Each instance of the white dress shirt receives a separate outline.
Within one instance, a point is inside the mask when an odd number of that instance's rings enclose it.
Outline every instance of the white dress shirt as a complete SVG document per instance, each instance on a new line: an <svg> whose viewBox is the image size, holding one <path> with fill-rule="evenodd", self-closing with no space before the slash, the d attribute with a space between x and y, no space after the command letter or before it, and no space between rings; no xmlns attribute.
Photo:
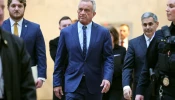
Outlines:
<svg viewBox="0 0 175 100"><path fill-rule="evenodd" d="M19 38L21 35L22 27L23 17L21 20L17 22L18 24L17 23L18 30L18 34ZM14 27L15 21L10 18L9 17L10 21L11 29L11 33L14 34Z"/></svg>
<svg viewBox="0 0 175 100"><path fill-rule="evenodd" d="M1 56L0 58L0 99L4 98L3 97L4 91L4 84L3 75L2 72L3 74L2 69L2 65Z"/></svg>
<svg viewBox="0 0 175 100"><path fill-rule="evenodd" d="M123 40L124 44L123 42L123 47L127 48L126 49L127 51L128 45L128 40L129 42L128 38L126 38ZM119 40L119 44L121 47L121 40Z"/></svg>
<svg viewBox="0 0 175 100"><path fill-rule="evenodd" d="M144 33L144 35L146 41L147 47L148 49L149 45L153 38L155 34L155 32L151 38L147 37Z"/></svg>
<svg viewBox="0 0 175 100"><path fill-rule="evenodd" d="M78 33L80 45L82 50L83 50L83 29L81 28L85 25L82 25L79 21L78 23ZM87 25L85 26L87 27L86 31L86 35L87 41L86 40L87 46L86 44L87 48L87 52L89 47L90 42L91 32L92 22Z"/></svg>

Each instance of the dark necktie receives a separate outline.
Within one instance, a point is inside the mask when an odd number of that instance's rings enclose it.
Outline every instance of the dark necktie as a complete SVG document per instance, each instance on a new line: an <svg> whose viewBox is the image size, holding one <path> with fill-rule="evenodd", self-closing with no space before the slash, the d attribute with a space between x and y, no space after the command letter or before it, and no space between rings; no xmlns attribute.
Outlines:
<svg viewBox="0 0 175 100"><path fill-rule="evenodd" d="M122 39L121 44L121 46L124 46L124 41Z"/></svg>
<svg viewBox="0 0 175 100"><path fill-rule="evenodd" d="M87 27L85 26L82 27L83 31L83 57L85 58L86 57L87 47L87 42L86 31Z"/></svg>

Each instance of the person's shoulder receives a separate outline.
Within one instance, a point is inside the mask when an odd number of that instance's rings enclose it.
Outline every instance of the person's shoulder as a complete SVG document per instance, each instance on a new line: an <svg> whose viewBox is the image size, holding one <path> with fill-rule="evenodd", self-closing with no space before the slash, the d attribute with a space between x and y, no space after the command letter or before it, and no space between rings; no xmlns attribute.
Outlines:
<svg viewBox="0 0 175 100"><path fill-rule="evenodd" d="M142 35L136 37L128 41L131 42L136 42L143 37L143 33Z"/></svg>
<svg viewBox="0 0 175 100"><path fill-rule="evenodd" d="M59 38L59 36L49 41L49 43L51 43L58 42Z"/></svg>
<svg viewBox="0 0 175 100"><path fill-rule="evenodd" d="M38 27L41 26L37 23L30 21L26 19L23 19L24 23L30 25L34 27Z"/></svg>
<svg viewBox="0 0 175 100"><path fill-rule="evenodd" d="M159 39L159 38L163 38L164 36L164 35L161 29L160 29L156 31L155 34L154 38Z"/></svg>
<svg viewBox="0 0 175 100"><path fill-rule="evenodd" d="M9 20L9 18L5 20L4 19L3 23L7 23Z"/></svg>
<svg viewBox="0 0 175 100"><path fill-rule="evenodd" d="M98 24L94 22L92 22L93 27L97 27L99 29L103 31L110 31L108 29L103 26Z"/></svg>

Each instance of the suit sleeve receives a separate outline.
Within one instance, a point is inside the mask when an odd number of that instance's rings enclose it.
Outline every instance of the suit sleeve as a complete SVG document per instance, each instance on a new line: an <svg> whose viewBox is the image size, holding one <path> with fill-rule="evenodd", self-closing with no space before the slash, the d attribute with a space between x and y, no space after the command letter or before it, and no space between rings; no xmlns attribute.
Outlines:
<svg viewBox="0 0 175 100"><path fill-rule="evenodd" d="M55 61L55 58L57 50L57 45L54 44L54 40L51 40L49 43L50 55L53 61Z"/></svg>
<svg viewBox="0 0 175 100"><path fill-rule="evenodd" d="M106 36L105 37L104 45L103 49L104 61L104 79L106 79L110 81L112 84L112 80L114 69L114 65L113 61L114 57L113 59L112 48L112 43L110 34L108 30L106 30L105 33Z"/></svg>
<svg viewBox="0 0 175 100"><path fill-rule="evenodd" d="M24 42L22 45L21 55L20 56L22 65L21 68L22 73L21 77L22 75L21 86L21 99L24 100L36 100L36 88L33 77L30 63L30 57L24 46Z"/></svg>
<svg viewBox="0 0 175 100"><path fill-rule="evenodd" d="M62 86L62 82L63 84L62 79L64 74L65 64L65 60L67 56L67 51L66 47L64 34L66 34L62 31L61 30L59 41L59 43L55 59L54 69L53 78L53 87Z"/></svg>
<svg viewBox="0 0 175 100"><path fill-rule="evenodd" d="M133 45L132 41L133 40L129 41L129 44L128 49L126 53L126 55L124 61L123 69L122 76L122 81L123 87L129 85L130 87L132 79L132 74L134 65L134 61L135 57L134 59L135 55L134 57L135 54Z"/></svg>
<svg viewBox="0 0 175 100"><path fill-rule="evenodd" d="M46 60L46 54L45 43L44 38L41 31L40 27L38 26L37 34L36 47L35 46L36 50L37 66L38 72L38 77L45 78L46 78L46 67L47 69Z"/></svg>

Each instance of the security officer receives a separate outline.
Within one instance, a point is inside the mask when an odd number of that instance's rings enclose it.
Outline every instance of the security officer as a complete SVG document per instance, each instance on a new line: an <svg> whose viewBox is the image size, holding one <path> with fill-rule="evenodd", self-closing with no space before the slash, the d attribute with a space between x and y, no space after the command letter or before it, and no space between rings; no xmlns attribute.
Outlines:
<svg viewBox="0 0 175 100"><path fill-rule="evenodd" d="M156 81L155 90L156 99L159 100L175 100L175 92L174 94L175 86L175 0L168 0L167 5L167 10L166 8L167 13L167 17L169 21L172 21L171 26L169 27L166 26L162 27L162 29L156 32L155 36L150 45L147 51L147 64L142 70L137 88L137 94L135 100L144 100L144 96L143 95L145 90L148 86L150 81L150 75L149 71L150 69L154 69L155 74L151 75L156 77L155 78L153 81Z"/></svg>

